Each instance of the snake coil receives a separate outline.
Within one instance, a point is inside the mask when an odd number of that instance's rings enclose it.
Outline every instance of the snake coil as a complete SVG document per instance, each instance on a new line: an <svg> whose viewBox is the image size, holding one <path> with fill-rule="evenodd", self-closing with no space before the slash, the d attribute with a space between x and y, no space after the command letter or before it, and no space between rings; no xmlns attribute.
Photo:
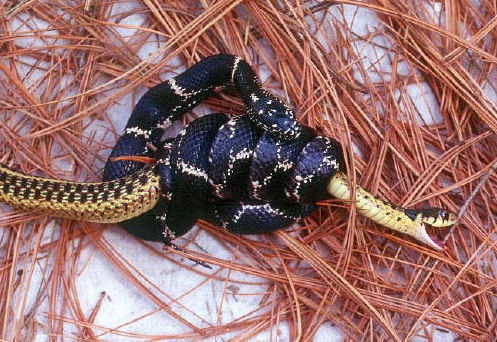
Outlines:
<svg viewBox="0 0 497 342"><path fill-rule="evenodd" d="M15 207L41 211L57 216L100 222L121 222L122 226L134 235L147 240L162 240L167 244L190 229L198 218L207 220L231 232L240 233L263 233L287 226L311 213L316 207L316 202L333 196L350 200L351 191L344 168L343 154L339 143L331 138L317 135L312 129L299 125L292 110L262 87L252 68L241 58L230 55L216 55L204 59L181 74L152 88L144 94L135 107L105 166L102 183L76 183L27 176L0 166L0 200ZM435 248L442 248L439 243L427 235L424 224L446 226L455 223L455 215L442 209L418 210L398 208L376 199L358 186L355 191L358 211L379 223L411 235ZM247 108L247 114L232 118L225 114L206 115L190 123L173 139L162 141L164 131L174 121L197 104L215 93L216 88L234 87ZM155 158L155 165L145 165L129 156Z"/></svg>

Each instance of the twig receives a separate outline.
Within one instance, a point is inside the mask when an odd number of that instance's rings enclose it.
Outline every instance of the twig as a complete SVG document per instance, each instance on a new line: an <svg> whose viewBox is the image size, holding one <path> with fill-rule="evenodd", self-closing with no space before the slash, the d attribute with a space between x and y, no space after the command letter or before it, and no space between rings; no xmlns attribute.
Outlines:
<svg viewBox="0 0 497 342"><path fill-rule="evenodd" d="M462 217L467 210L470 204L479 191L489 178L497 169L497 160L495 160L489 169L481 178L477 185L472 192L463 205L460 209L457 216L458 218L458 224L453 225L443 240L444 245L447 241L453 234L455 230L460 224Z"/></svg>

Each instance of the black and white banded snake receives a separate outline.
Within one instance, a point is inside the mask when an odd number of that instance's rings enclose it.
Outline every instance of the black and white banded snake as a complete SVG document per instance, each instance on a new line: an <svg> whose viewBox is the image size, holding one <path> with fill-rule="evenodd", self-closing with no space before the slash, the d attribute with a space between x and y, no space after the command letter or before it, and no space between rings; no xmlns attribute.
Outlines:
<svg viewBox="0 0 497 342"><path fill-rule="evenodd" d="M292 110L262 87L252 68L239 57L228 55L215 55L204 59L179 75L152 88L141 97L128 120L124 133L117 142L105 166L103 183L78 183L29 176L0 166L0 201L20 209L40 211L55 216L98 222L118 222L131 233L145 240L161 240L170 246L171 240L186 233L199 218L213 223L233 233L261 233L273 231L289 225L310 214L316 207L316 202L333 197L349 200L352 192L345 172L341 146L336 140L316 134L313 130L298 123ZM394 206L377 199L358 186L355 190L357 210L377 223L409 235L437 249L444 247L426 233L425 224L440 227L454 224L457 220L455 214L442 209L406 209ZM216 88L234 87L247 109L246 114L231 118L225 114L210 114L194 120L173 139L163 141L164 130L194 106L215 93ZM150 157L156 161L152 164L145 164L136 157Z"/></svg>

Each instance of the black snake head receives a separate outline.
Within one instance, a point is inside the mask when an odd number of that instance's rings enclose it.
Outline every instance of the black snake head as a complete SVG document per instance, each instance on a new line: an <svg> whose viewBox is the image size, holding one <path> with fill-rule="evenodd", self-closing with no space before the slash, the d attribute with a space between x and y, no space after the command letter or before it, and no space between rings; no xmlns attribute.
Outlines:
<svg viewBox="0 0 497 342"><path fill-rule="evenodd" d="M248 112L250 119L262 129L280 139L288 140L292 140L298 137L301 133L301 127L296 120L294 112L285 104L268 94L260 95L253 94L250 96L251 100L251 107L249 107Z"/></svg>

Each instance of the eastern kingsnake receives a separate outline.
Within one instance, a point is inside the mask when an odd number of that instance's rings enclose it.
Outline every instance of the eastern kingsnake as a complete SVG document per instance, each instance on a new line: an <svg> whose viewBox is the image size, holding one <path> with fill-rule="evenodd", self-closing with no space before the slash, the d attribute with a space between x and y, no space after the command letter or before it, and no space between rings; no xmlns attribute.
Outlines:
<svg viewBox="0 0 497 342"><path fill-rule="evenodd" d="M216 55L204 59L181 74L152 88L142 96L131 114L124 133L117 142L106 164L102 183L77 183L27 176L4 167L0 167L0 201L19 208L40 211L56 216L99 222L122 222L122 226L134 235L147 240L161 240L168 244L176 237L185 234L200 217L234 233L260 233L272 231L289 225L310 214L316 207L315 203L333 196L349 200L351 191L344 168L343 154L339 143L333 139L317 135L312 129L298 124L292 111L283 103L264 89L250 66L241 58L230 55ZM438 249L440 245L426 234L424 223L439 227L456 223L455 214L439 209L418 210L398 208L376 199L361 188L356 187L356 201L359 212L381 224L408 234ZM215 93L216 88L234 87L248 110L245 115L231 118L225 114L210 114L191 122L173 139L163 141L164 130L174 121L197 104ZM137 161L137 157L152 157L156 163L149 165Z"/></svg>

